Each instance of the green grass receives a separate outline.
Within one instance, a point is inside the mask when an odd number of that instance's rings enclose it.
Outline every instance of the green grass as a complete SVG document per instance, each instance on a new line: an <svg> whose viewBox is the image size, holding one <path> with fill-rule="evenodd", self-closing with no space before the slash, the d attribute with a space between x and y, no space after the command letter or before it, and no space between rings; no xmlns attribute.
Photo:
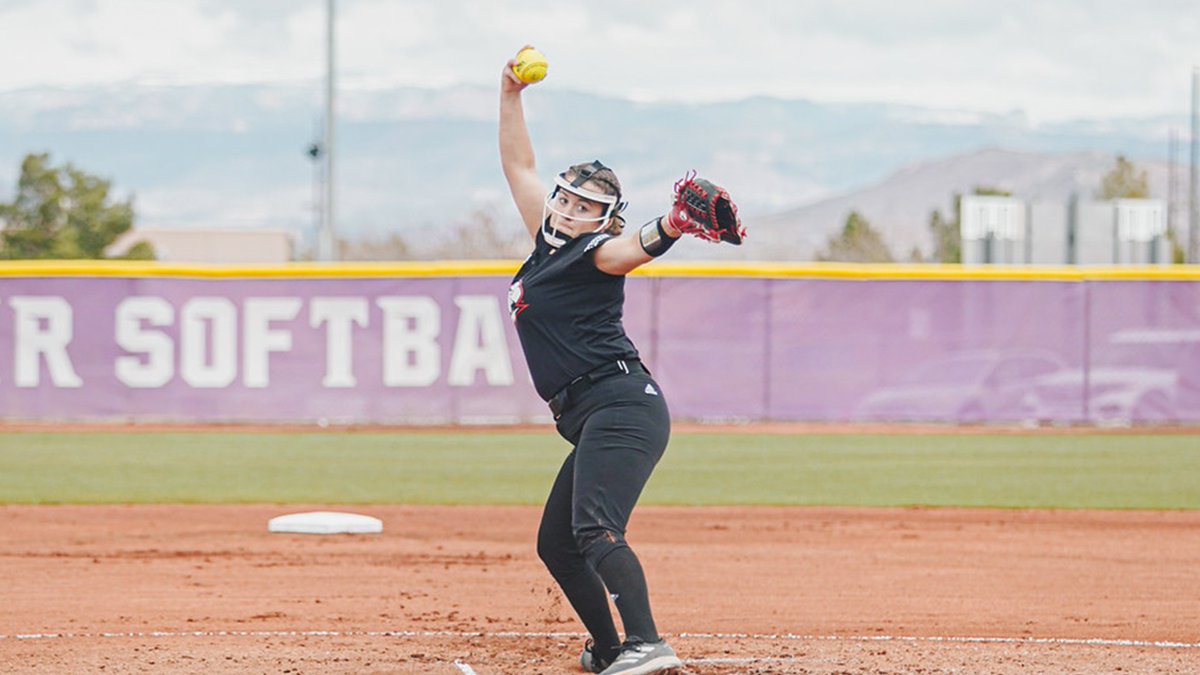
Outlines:
<svg viewBox="0 0 1200 675"><path fill-rule="evenodd" d="M0 503L343 503L540 504L568 447L552 433L492 433L473 431L464 433L0 433ZM1200 509L1200 435L1086 434L1082 435L831 435L677 434L644 495L643 504L732 505L976 506L1053 508Z"/></svg>

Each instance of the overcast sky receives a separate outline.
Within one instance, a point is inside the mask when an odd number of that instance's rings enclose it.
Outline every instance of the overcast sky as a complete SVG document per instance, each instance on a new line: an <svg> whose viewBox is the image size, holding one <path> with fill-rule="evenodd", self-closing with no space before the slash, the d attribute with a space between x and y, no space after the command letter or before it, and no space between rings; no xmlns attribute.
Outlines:
<svg viewBox="0 0 1200 675"><path fill-rule="evenodd" d="M761 95L829 101L882 101L960 110L1025 113L1034 121L1188 113L1192 69L1200 60L1200 4L1193 0L1052 0L1017 2L966 0L730 0L594 0L590 2L507 0L337 0L338 70L341 87L436 86L464 83L494 85L504 60L526 41L544 50L551 64L545 85L644 100L719 100ZM325 0L0 0L0 91L46 86L263 82L320 83L324 75Z"/></svg>

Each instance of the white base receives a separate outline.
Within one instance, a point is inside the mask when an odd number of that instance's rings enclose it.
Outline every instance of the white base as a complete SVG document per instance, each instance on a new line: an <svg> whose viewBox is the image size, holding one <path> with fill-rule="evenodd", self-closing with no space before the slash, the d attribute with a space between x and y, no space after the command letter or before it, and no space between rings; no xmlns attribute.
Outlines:
<svg viewBox="0 0 1200 675"><path fill-rule="evenodd" d="M341 533L358 534L382 533L382 521L376 518L358 514L320 511L290 514L273 518L268 523L268 532L315 534L337 534Z"/></svg>

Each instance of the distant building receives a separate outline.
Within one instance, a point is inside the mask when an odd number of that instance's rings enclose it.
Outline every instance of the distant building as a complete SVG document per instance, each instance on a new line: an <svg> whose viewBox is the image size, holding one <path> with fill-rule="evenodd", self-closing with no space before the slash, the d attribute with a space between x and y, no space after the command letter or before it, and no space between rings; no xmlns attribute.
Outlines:
<svg viewBox="0 0 1200 675"><path fill-rule="evenodd" d="M1032 259L1032 240L1026 202L1011 197L970 195L961 197L959 220L962 239L962 260L964 264L1029 264Z"/></svg>
<svg viewBox="0 0 1200 675"><path fill-rule="evenodd" d="M1171 246L1167 234L1165 201L1153 199L1124 199L1097 202L1074 199L1065 205L1037 203L1032 204L1016 198L972 195L961 198L960 229L962 237L962 259L964 264L1015 264L1150 265L1171 263Z"/></svg>
<svg viewBox="0 0 1200 675"><path fill-rule="evenodd" d="M165 262L236 264L273 264L290 262L293 256L292 236L285 230L251 229L147 228L135 228L118 238L107 251L110 256L119 256L127 251L138 242L146 242L153 246L157 259Z"/></svg>
<svg viewBox="0 0 1200 675"><path fill-rule="evenodd" d="M1111 202L1113 214L1113 230L1114 262L1134 264L1162 264L1171 262L1170 242L1167 237L1166 203L1160 200L1148 199L1121 199Z"/></svg>

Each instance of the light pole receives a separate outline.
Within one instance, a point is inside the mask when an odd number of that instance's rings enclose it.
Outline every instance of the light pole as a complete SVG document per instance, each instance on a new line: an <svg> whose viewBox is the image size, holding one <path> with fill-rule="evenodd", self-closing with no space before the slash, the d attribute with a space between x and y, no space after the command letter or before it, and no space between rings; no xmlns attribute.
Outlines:
<svg viewBox="0 0 1200 675"><path fill-rule="evenodd" d="M320 146L320 156L324 163L324 197L322 201L322 212L321 223L317 244L317 259L323 261L333 261L337 259L335 227L335 174L334 170L335 142L335 0L326 0L326 61L325 110L323 142Z"/></svg>
<svg viewBox="0 0 1200 675"><path fill-rule="evenodd" d="M305 154L311 160L313 168L312 200L311 209L313 224L310 234L312 238L311 243L311 254L313 260L323 260L324 205L324 190L325 180L323 174L324 168L323 147L320 139L323 132L323 119L318 119L313 132L314 141L307 146Z"/></svg>
<svg viewBox="0 0 1200 675"><path fill-rule="evenodd" d="M1198 161L1200 161L1200 106L1200 67L1193 67L1191 86L1191 136L1189 186L1189 231L1186 261L1192 264L1200 263L1200 206L1197 202L1198 198Z"/></svg>

